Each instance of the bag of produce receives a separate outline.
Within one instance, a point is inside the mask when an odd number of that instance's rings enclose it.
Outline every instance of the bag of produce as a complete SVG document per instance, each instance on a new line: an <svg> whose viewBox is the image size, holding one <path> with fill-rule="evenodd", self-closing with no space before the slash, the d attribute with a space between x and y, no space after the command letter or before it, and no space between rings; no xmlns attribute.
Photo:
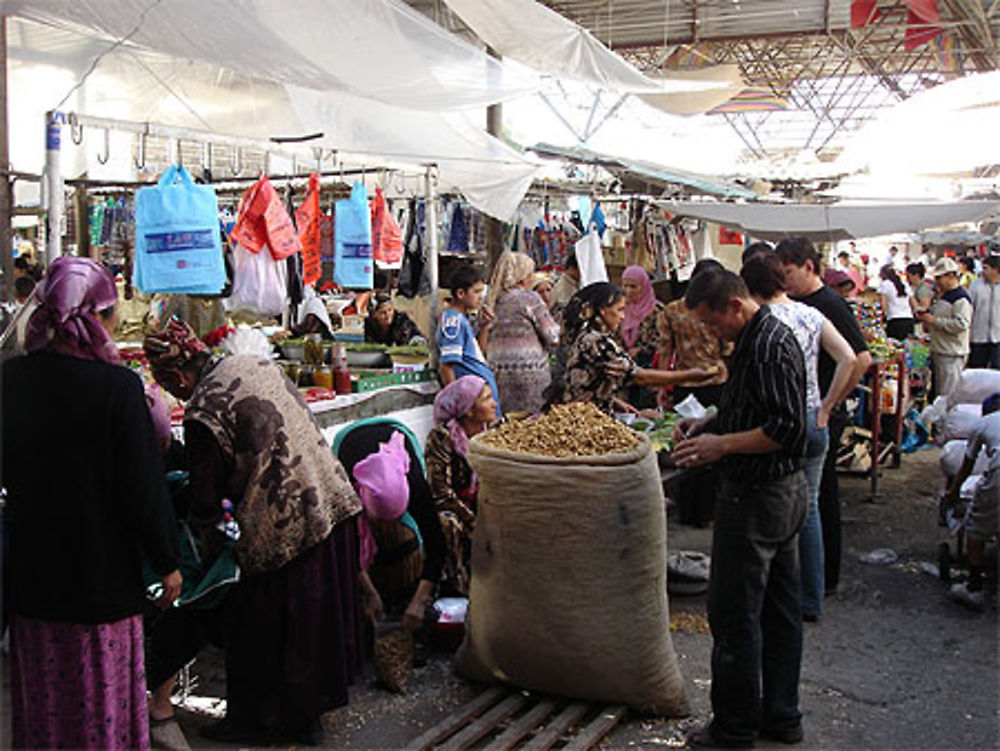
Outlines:
<svg viewBox="0 0 1000 751"><path fill-rule="evenodd" d="M943 447L939 459L939 465L943 475L950 478L956 476L964 460L967 447L967 441L962 439L948 441ZM972 472L977 475L984 474L989 468L989 458L985 452L980 452L976 460Z"/></svg>
<svg viewBox="0 0 1000 751"><path fill-rule="evenodd" d="M666 518L657 461L648 438L618 423L587 403L558 406L542 418L511 423L473 439L468 457L479 478L479 506L472 553L472 577L465 639L457 658L457 670L470 679L484 682L503 681L538 692L600 702L623 703L642 713L684 717L690 710L668 627Z"/></svg>
<svg viewBox="0 0 1000 751"><path fill-rule="evenodd" d="M968 439L975 425L982 417L982 408L980 404L957 404L948 410L943 422L942 440L949 441L960 439Z"/></svg>
<svg viewBox="0 0 1000 751"><path fill-rule="evenodd" d="M963 371L958 385L948 396L948 403L949 407L962 404L970 404L981 405L983 401L992 394L1000 391L1000 371L988 369L968 369Z"/></svg>

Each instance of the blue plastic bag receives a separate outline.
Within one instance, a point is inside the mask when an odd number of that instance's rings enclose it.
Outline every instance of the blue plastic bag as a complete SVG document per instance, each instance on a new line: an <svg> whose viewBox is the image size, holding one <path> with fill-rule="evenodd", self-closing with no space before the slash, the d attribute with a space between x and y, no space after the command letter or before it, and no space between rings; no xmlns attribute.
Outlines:
<svg viewBox="0 0 1000 751"><path fill-rule="evenodd" d="M365 186L357 180L354 185L349 199L337 201L335 205L334 240L335 252L334 281L341 287L350 288L371 289L373 285L373 277L374 265L371 234L371 219Z"/></svg>
<svg viewBox="0 0 1000 751"><path fill-rule="evenodd" d="M173 165L164 172L156 186L141 188L135 197L136 238L133 283L141 292L218 294L227 283L219 227L217 198L213 187L196 184L182 165Z"/></svg>

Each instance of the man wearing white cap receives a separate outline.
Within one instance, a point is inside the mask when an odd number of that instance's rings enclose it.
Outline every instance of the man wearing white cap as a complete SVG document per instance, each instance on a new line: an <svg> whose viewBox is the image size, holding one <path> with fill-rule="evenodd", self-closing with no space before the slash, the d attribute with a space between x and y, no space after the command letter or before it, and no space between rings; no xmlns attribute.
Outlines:
<svg viewBox="0 0 1000 751"><path fill-rule="evenodd" d="M967 291L960 284L958 264L951 258L944 257L938 260L931 269L938 288L938 298L927 312L916 311L931 339L931 351L933 356L935 389L938 395L947 395L958 385L969 349L970 333L973 310L972 301Z"/></svg>

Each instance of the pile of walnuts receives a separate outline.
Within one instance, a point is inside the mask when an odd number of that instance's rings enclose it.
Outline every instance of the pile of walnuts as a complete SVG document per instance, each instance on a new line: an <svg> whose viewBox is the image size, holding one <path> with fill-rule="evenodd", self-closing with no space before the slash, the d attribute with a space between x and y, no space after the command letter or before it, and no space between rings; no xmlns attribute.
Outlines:
<svg viewBox="0 0 1000 751"><path fill-rule="evenodd" d="M483 435L481 441L486 445L511 451L557 457L587 456L630 452L638 446L639 440L636 433L589 403L571 403L552 407L550 412L538 418L509 422Z"/></svg>

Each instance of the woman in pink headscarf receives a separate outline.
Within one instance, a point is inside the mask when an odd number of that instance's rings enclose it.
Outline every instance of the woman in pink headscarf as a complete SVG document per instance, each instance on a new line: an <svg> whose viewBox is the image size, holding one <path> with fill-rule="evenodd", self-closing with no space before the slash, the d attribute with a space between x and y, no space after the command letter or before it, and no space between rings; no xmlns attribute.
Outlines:
<svg viewBox="0 0 1000 751"><path fill-rule="evenodd" d="M384 613L401 618L403 627L410 630L420 629L433 599L445 559L445 543L429 488L419 462L419 449L414 439L408 447L405 436L391 422L377 418L352 426L335 451L354 481L364 512L358 517L361 574L359 583L366 615L376 623Z"/></svg>
<svg viewBox="0 0 1000 751"><path fill-rule="evenodd" d="M625 315L620 332L621 338L629 354L640 368L654 368L654 359L659 348L659 320L665 306L656 299L648 273L640 266L629 266L622 272L622 287L626 299ZM657 400L654 392L649 388L634 386L629 389L627 402L640 409L655 407ZM667 363L659 363L661 368L666 369Z"/></svg>
<svg viewBox="0 0 1000 751"><path fill-rule="evenodd" d="M89 259L62 257L55 260L34 294L38 306L27 323L26 354L4 362L2 384L2 456L11 528L10 593L12 747L129 749L149 747L142 618L146 595L142 577L143 554L165 586L160 603L168 606L180 592L178 540L157 439L139 377L121 365L111 334L115 326L116 289L109 271Z"/></svg>
<svg viewBox="0 0 1000 751"><path fill-rule="evenodd" d="M435 426L429 433L425 447L425 455L428 479L448 548L444 569L443 589L449 594L467 596L469 581L469 558L471 551L471 537L476 517L478 483L467 457L470 438L484 431L495 417L496 401L485 380L477 376L464 376L446 386L435 398L434 409Z"/></svg>

